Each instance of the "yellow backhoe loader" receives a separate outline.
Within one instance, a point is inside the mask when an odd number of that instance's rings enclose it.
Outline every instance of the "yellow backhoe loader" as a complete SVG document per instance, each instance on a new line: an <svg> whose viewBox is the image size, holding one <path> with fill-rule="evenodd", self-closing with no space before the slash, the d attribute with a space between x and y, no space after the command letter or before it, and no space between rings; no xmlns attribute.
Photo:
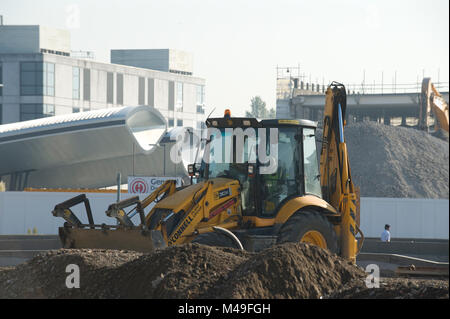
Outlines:
<svg viewBox="0 0 450 319"><path fill-rule="evenodd" d="M344 134L346 103L346 91L344 85L334 82L327 88L323 125L323 137L320 161L316 149L315 131L317 123L308 120L280 119L258 120L254 118L232 117L227 109L223 118L207 118L208 131L203 158L200 165L189 165L187 170L195 183L177 189L174 181L167 181L141 202L137 196L110 205L105 214L118 220L116 225L98 225L94 223L88 200L83 194L55 206L52 214L66 219L64 226L59 228L59 235L65 248L103 248L151 251L156 248L192 242L209 245L222 246L257 251L278 243L291 242L305 242L325 248L354 262L364 237L357 224L357 199L352 181ZM80 203L85 203L89 224L82 224L70 208ZM152 203L156 203L147 215L143 210ZM130 219L136 214L140 217L137 225ZM359 242L356 237L359 232L361 236Z"/></svg>
<svg viewBox="0 0 450 319"><path fill-rule="evenodd" d="M422 84L422 89L420 97L419 125L419 129L427 131L429 130L429 119L432 114L434 117L434 131L441 129L449 133L449 108L448 104L439 92L431 81L431 78L424 78Z"/></svg>

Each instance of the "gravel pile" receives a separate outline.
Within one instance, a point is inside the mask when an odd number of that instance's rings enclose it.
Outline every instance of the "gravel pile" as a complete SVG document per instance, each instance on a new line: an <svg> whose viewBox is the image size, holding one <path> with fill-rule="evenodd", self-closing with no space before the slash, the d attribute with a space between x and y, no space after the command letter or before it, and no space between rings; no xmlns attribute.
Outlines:
<svg viewBox="0 0 450 319"><path fill-rule="evenodd" d="M432 135L445 141L448 143L449 141L449 133L441 129L437 130L437 131L432 133Z"/></svg>
<svg viewBox="0 0 450 319"><path fill-rule="evenodd" d="M355 185L360 187L361 196L370 197L426 198L449 198L449 144L445 140L445 133L440 133L444 138L439 138L425 132L412 128L385 125L374 122L365 122L361 123L352 123L345 128L345 136L347 144L352 175ZM321 141L322 130L318 129L316 140Z"/></svg>

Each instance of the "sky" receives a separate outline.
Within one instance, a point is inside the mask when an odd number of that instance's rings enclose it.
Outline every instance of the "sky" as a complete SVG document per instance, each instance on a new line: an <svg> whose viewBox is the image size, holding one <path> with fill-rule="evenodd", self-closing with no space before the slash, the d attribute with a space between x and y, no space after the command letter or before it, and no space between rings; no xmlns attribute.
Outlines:
<svg viewBox="0 0 450 319"><path fill-rule="evenodd" d="M36 24L70 30L72 50L94 51L97 61L109 62L111 49L153 49L168 48L188 51L194 55L194 75L206 79L206 102L209 109L215 108L213 115L221 115L225 108L230 108L233 116L243 116L250 107L251 97L259 95L267 104L268 108L276 108L276 66L299 66L306 79L320 84L334 81L349 84L381 82L382 73L384 83L392 83L395 75L397 83L415 83L418 77L429 76L435 81L449 82L449 0L342 0L338 1L326 0L305 1L301 0L158 0L38 0L0 0L0 12L6 24Z"/></svg>

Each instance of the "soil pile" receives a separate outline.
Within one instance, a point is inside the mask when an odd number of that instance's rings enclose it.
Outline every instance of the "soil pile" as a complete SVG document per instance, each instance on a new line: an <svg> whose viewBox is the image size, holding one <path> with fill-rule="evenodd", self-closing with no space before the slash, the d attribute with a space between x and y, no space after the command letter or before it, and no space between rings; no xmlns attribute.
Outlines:
<svg viewBox="0 0 450 319"><path fill-rule="evenodd" d="M207 293L205 297L258 299L285 298L318 298L339 288L343 285L357 279L365 277L365 271L328 251L311 245L299 243L286 243L286 244L274 246L259 253L240 265L225 278L222 283Z"/></svg>
<svg viewBox="0 0 450 319"><path fill-rule="evenodd" d="M112 295L108 289L115 280L113 270L143 255L140 253L132 251L81 249L77 250L71 249L61 249L48 252L37 256L25 263L8 269L0 270L0 298L73 298L86 297L107 298ZM73 264L79 266L80 276L80 289L68 289L66 285L66 278L74 271L69 269L66 273L67 266Z"/></svg>
<svg viewBox="0 0 450 319"><path fill-rule="evenodd" d="M259 253L252 253L229 248L210 247L197 244L189 244L158 250L151 254L145 254L127 251L101 250L57 250L34 258L28 262L13 268L0 271L0 298L235 298L317 298L339 288L344 284L365 275L364 271L326 250L300 243L289 243L269 248ZM65 271L68 264L77 264L80 270L80 289L70 289L66 288L66 279L69 274Z"/></svg>
<svg viewBox="0 0 450 319"><path fill-rule="evenodd" d="M380 288L367 288L364 281L359 280L346 287L327 296L325 298L340 299L449 299L449 284L448 280L436 280L414 279L382 278L380 284Z"/></svg>
<svg viewBox="0 0 450 319"><path fill-rule="evenodd" d="M125 265L116 271L119 283L120 292L115 296L129 298L197 298L217 282L222 280L226 275L238 265L248 259L253 253L229 248L212 247L198 244L187 244L159 250L152 254L147 254Z"/></svg>
<svg viewBox="0 0 450 319"><path fill-rule="evenodd" d="M449 144L443 138L439 138L425 132L412 128L385 125L374 122L350 123L345 129L345 136L348 149L352 175L355 185L360 186L361 196L370 197L429 198L449 198ZM319 146L322 132L318 129L316 138Z"/></svg>

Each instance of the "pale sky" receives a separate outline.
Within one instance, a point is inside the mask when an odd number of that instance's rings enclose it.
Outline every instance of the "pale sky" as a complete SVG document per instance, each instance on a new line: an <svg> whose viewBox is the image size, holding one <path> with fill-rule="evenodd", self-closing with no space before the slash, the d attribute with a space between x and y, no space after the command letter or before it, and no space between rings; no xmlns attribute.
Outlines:
<svg viewBox="0 0 450 319"><path fill-rule="evenodd" d="M191 52L194 56L194 76L206 78L206 102L209 108L217 108L213 115L222 115L224 108L230 108L234 116L242 115L250 109L250 98L259 94L271 109L276 107L276 66L300 66L302 71L320 84L336 81L348 84L362 82L364 69L366 83L381 82L381 73L384 72L384 83L391 82L397 71L397 83L415 83L418 76L431 76L436 82L439 73L440 81L449 82L449 0L443 0L342 0L338 1L326 0L275 0L271 1L255 0L166 0L162 1L136 0L117 1L107 0L0 0L0 13L4 18L4 24L38 24L53 27L71 29L72 50L89 50L95 52L96 60L109 62L110 49L141 48L171 48Z"/></svg>

